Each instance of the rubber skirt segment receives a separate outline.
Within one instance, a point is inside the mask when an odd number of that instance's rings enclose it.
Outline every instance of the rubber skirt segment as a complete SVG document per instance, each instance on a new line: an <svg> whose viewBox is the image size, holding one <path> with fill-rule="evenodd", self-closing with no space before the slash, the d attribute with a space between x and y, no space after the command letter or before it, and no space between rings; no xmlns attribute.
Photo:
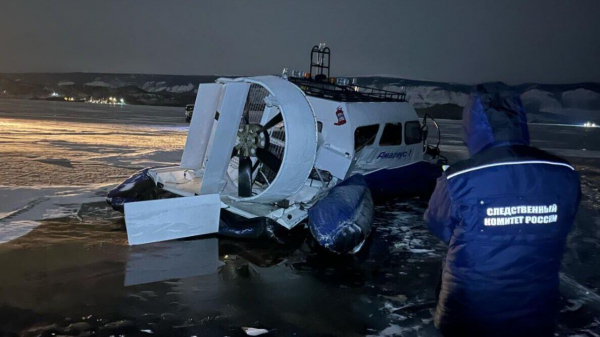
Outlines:
<svg viewBox="0 0 600 337"><path fill-rule="evenodd" d="M341 254L350 254L358 252L369 235L372 227L374 210L373 199L370 191L362 175L354 175L331 189L326 196L309 209L309 228L313 236L319 245L334 253Z"/></svg>

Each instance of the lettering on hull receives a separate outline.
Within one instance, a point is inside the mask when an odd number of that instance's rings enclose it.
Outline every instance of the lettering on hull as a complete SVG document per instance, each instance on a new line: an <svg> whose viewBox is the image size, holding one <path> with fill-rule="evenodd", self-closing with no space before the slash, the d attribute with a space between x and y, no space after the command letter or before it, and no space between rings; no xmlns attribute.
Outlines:
<svg viewBox="0 0 600 337"><path fill-rule="evenodd" d="M379 154L376 159L400 159L408 157L412 156L411 155L413 150L408 150L410 151L390 152L386 152L384 151L380 153Z"/></svg>

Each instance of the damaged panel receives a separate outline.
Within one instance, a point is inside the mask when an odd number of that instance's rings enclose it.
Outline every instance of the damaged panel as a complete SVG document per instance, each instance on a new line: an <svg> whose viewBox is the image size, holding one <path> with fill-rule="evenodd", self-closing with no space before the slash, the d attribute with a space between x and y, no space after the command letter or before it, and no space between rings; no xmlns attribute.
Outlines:
<svg viewBox="0 0 600 337"><path fill-rule="evenodd" d="M197 97L195 102L194 111L187 138L181 162L181 167L188 169L201 169L203 164L216 113L218 106L222 89L222 84L200 84Z"/></svg>
<svg viewBox="0 0 600 337"><path fill-rule="evenodd" d="M180 238L217 233L218 232L221 201L218 194L200 196L135 202L125 204L125 217L129 244L134 245L171 240Z"/></svg>

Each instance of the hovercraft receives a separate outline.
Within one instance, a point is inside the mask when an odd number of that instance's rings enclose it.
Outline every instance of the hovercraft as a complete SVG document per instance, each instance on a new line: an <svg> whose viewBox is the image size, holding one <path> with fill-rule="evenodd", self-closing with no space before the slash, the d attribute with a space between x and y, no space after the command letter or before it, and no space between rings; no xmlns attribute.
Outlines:
<svg viewBox="0 0 600 337"><path fill-rule="evenodd" d="M424 195L431 192L445 162L439 151L439 136L436 146L427 144L428 132L427 115L422 124L404 93L359 86L354 79L329 77L330 48L320 45L312 48L310 73L284 70L283 75L217 79L216 83L200 84L181 162L179 166L143 169L108 193L107 202L116 210L124 212L130 245L215 233L244 238L274 237L276 231L289 230L297 226L307 226L317 243L331 252L341 254L358 252L370 234L373 220L373 200L380 197Z"/></svg>

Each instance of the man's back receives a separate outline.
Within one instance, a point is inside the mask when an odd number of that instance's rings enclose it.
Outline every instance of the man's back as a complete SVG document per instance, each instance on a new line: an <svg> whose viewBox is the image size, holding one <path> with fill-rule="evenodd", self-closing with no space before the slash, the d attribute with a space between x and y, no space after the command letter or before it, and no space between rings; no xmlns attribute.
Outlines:
<svg viewBox="0 0 600 337"><path fill-rule="evenodd" d="M573 222L580 199L580 184L578 174L566 161L530 146L526 114L519 96L500 84L477 86L463 113L463 139L471 155L470 159L452 165L439 180L425 216L428 227L437 236L450 246L444 263L441 289L435 319L436 326L447 336L552 336L558 300L558 273L566 239Z"/></svg>
<svg viewBox="0 0 600 337"><path fill-rule="evenodd" d="M518 145L491 148L478 153L468 160L453 165L445 174L455 217L459 220L450 239L436 321L443 333L461 335L480 332L490 335L552 335L558 297L558 271L566 237L569 231L576 212L579 198L579 176L568 163L543 151L528 146Z"/></svg>

